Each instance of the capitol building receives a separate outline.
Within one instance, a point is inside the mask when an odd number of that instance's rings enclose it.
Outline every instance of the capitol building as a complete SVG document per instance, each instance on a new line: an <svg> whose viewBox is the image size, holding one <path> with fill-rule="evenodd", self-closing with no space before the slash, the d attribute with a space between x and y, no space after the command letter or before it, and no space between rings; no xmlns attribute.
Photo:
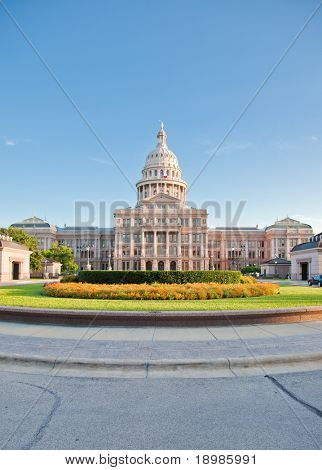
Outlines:
<svg viewBox="0 0 322 470"><path fill-rule="evenodd" d="M298 244L307 242L314 234L311 226L287 217L264 228L252 227L209 227L207 210L187 207L186 202L187 183L183 180L177 157L168 147L166 133L162 123L157 136L157 146L147 156L141 177L136 185L137 193L137 202L135 208L117 209L114 214L115 224L114 228L90 227L59 227L37 217L28 218L11 226L21 228L38 239L38 249L49 249L54 242L71 247L75 254L75 262L84 270L89 260L92 270L208 270L239 269L248 265L259 265L275 257L289 259L292 248Z"/></svg>

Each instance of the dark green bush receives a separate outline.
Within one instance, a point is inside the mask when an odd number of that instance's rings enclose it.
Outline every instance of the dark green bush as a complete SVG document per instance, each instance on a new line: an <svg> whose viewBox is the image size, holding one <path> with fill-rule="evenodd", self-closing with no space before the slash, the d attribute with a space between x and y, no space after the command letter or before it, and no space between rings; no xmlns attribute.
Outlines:
<svg viewBox="0 0 322 470"><path fill-rule="evenodd" d="M79 282L83 282L95 284L140 284L165 283L169 284L176 283L180 284L191 283L195 283L214 282L222 284L236 284L240 282L241 274L239 271L157 271L109 271L94 270L90 271L80 271L78 276L79 278Z"/></svg>
<svg viewBox="0 0 322 470"><path fill-rule="evenodd" d="M79 278L78 275L65 275L61 280L60 282L65 283L75 282L79 282Z"/></svg>

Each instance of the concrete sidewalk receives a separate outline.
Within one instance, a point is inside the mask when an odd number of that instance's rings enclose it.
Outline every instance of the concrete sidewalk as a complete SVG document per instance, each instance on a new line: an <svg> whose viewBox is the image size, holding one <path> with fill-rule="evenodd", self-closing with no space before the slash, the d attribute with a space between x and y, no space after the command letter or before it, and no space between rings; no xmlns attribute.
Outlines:
<svg viewBox="0 0 322 470"><path fill-rule="evenodd" d="M260 325L184 328L150 327L96 327L88 328L0 322L0 370L17 370L27 372L47 373L51 371L56 375L71 376L110 377L161 377L165 376L182 377L211 377L261 374L281 372L322 369L322 321L296 324Z"/></svg>

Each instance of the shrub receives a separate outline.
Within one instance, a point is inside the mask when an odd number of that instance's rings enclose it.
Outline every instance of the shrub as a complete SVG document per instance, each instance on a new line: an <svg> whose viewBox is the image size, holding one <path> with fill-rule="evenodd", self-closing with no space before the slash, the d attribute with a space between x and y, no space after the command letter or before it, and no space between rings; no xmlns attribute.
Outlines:
<svg viewBox="0 0 322 470"><path fill-rule="evenodd" d="M75 283L79 282L79 280L78 275L74 274L75 275L65 275L60 281L60 282L65 283Z"/></svg>
<svg viewBox="0 0 322 470"><path fill-rule="evenodd" d="M261 273L261 267L257 265L252 265L254 266L247 266L242 268L241 270L242 274L246 275L248 274L252 274Z"/></svg>
<svg viewBox="0 0 322 470"><path fill-rule="evenodd" d="M207 283L167 284L152 285L132 284L102 284L98 285L86 283L50 283L44 286L44 291L45 295L55 297L65 297L85 299L134 300L199 300L229 298L248 297L268 295L272 295L279 292L279 287L275 284L264 283L246 284L229 284Z"/></svg>
<svg viewBox="0 0 322 470"><path fill-rule="evenodd" d="M241 275L240 282L242 284L255 284L257 282L255 278L251 276Z"/></svg>
<svg viewBox="0 0 322 470"><path fill-rule="evenodd" d="M163 284L175 284L198 283L213 282L221 284L236 284L240 282L241 274L239 271L160 271L106 271L95 270L91 271L79 271L79 281L94 284L152 284L156 282Z"/></svg>

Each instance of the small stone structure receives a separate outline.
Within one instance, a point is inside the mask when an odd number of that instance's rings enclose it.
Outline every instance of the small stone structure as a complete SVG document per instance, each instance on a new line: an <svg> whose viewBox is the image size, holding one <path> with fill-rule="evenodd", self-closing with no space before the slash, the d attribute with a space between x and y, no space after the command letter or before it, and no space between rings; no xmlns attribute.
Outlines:
<svg viewBox="0 0 322 470"><path fill-rule="evenodd" d="M17 280L28 280L30 277L30 258L31 252L28 247L13 241L11 237L0 234L0 282L7 282Z"/></svg>
<svg viewBox="0 0 322 470"><path fill-rule="evenodd" d="M276 257L262 264L261 265L261 275L266 278L270 278L274 277L285 278L289 276L290 275L291 267L291 263L290 261L283 258Z"/></svg>
<svg viewBox="0 0 322 470"><path fill-rule="evenodd" d="M311 277L322 273L322 232L309 239L311 241L297 245L293 248L290 254L291 256L291 278L294 280L307 280Z"/></svg>
<svg viewBox="0 0 322 470"><path fill-rule="evenodd" d="M58 261L47 258L44 258L41 262L41 270L36 272L32 272L32 277L37 278L58 278L61 274L61 263Z"/></svg>

